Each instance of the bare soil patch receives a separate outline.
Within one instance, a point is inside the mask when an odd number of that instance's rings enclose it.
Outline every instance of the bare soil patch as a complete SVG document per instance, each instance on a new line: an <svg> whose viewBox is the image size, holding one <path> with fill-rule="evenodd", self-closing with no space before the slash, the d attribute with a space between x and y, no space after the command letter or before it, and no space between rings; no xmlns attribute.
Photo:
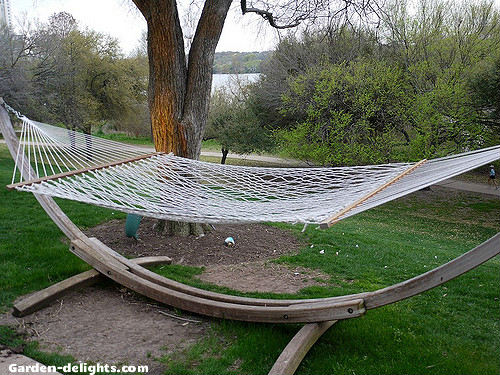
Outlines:
<svg viewBox="0 0 500 375"><path fill-rule="evenodd" d="M204 318L183 313L182 317L198 321L199 324L163 315L158 311L162 311L175 315L168 307L158 305L120 287L116 284L109 282L68 294L62 299L48 307L23 318L15 318L7 313L0 318L0 323L14 326L29 339L38 341L44 351L70 355L79 361L106 364L119 364L148 365L150 369L149 374L161 374L163 366L154 359L166 354L181 350L195 342L204 334L208 323Z"/></svg>
<svg viewBox="0 0 500 375"><path fill-rule="evenodd" d="M139 241L124 235L124 222L117 220L109 222L86 231L86 235L97 237L107 245L122 254L134 257L164 255L169 256L175 264L198 266L204 266L220 264L236 264L265 259L274 259L282 255L296 252L302 245L292 233L278 228L260 224L232 225L217 225L214 230L201 237L190 236L186 237L179 236L167 237L155 230L156 219L143 219L138 232ZM235 247L225 247L224 240L228 237L233 237L235 241Z"/></svg>
<svg viewBox="0 0 500 375"><path fill-rule="evenodd" d="M138 234L140 240L124 237L124 221L117 220L98 226L87 231L87 235L97 237L112 248L126 255L134 257L165 255L169 256L175 264L205 267L205 271L199 278L203 281L245 292L295 293L308 286L321 284L320 279L329 279L329 275L299 267L293 268L273 263L268 261L282 255L297 252L303 244L291 233L274 227L260 224L232 225L217 225L214 230L201 237L190 236L186 237L179 236L167 237L155 230L156 220L143 218ZM231 247L225 246L224 241L229 235L235 239L235 245Z"/></svg>
<svg viewBox="0 0 500 375"><path fill-rule="evenodd" d="M161 374L163 365L154 359L169 353L178 351L195 342L204 335L209 323L207 319L183 312L181 317L200 322L195 323L163 315L159 311L175 315L180 313L141 297L112 282L107 282L69 294L49 307L24 318L13 318L9 313L0 317L0 324L14 325L30 339L38 341L43 350L71 355L79 361L109 363L146 364L150 366L149 374ZM290 232L261 224L241 225L221 225L203 237L167 237L154 230L155 220L146 219L141 223L138 240L124 237L124 220L112 221L86 231L87 235L96 237L123 255L134 257L161 255L167 255L177 264L205 267L205 271L199 278L205 281L243 291L254 291L284 293L294 293L307 286L321 284L321 279L329 279L326 275L300 267L290 268L269 261L282 255L296 252L304 245ZM223 240L231 235L235 240L235 247L226 247Z"/></svg>
<svg viewBox="0 0 500 375"><path fill-rule="evenodd" d="M250 292L295 293L304 288L315 285L321 285L331 277L316 270L312 270L302 267L291 267L266 261L257 261L231 265L220 265L208 266L199 278L200 280L244 292Z"/></svg>

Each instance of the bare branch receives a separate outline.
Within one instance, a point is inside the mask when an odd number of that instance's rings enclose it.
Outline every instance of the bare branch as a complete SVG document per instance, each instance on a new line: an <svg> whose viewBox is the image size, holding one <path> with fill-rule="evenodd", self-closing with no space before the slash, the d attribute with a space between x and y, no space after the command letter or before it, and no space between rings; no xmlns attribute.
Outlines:
<svg viewBox="0 0 500 375"><path fill-rule="evenodd" d="M281 25L276 24L273 14L270 12L262 9L254 8L247 8L246 4L246 0L241 0L241 6L242 14L250 13L254 13L258 14L264 18L273 28L280 29L285 29L297 27L303 19L300 17L296 18L293 23L289 24Z"/></svg>
<svg viewBox="0 0 500 375"><path fill-rule="evenodd" d="M315 25L319 20L327 20L328 23L334 20L342 19L344 23L352 26L351 17L353 17L357 20L363 19L367 21L374 16L379 19L378 12L380 8L377 0L338 0L334 1L328 0L287 0L271 2L264 0L256 0L249 6L247 6L247 0L240 0L241 10L243 14L250 13L255 13L259 15L269 23L274 29L287 29L294 28L304 23L311 25Z"/></svg>

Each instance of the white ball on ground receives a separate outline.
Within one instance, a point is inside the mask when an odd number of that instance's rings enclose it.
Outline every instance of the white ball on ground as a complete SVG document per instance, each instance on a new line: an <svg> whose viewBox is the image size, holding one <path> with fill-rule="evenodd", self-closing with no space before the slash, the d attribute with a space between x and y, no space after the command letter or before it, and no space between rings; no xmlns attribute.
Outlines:
<svg viewBox="0 0 500 375"><path fill-rule="evenodd" d="M226 246L231 247L235 245L235 242L233 238L231 237L227 237L224 242Z"/></svg>

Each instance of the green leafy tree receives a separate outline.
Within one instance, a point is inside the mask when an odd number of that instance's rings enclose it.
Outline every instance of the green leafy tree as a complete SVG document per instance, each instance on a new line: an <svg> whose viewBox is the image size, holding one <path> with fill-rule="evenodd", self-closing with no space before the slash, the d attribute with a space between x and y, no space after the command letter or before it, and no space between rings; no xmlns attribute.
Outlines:
<svg viewBox="0 0 500 375"><path fill-rule="evenodd" d="M270 149L273 144L270 132L261 126L256 116L248 106L246 101L237 95L231 94L223 89L219 89L212 95L205 139L215 139L222 145L222 153L221 164L225 164L227 156L230 151L240 154L246 154Z"/></svg>
<svg viewBox="0 0 500 375"><path fill-rule="evenodd" d="M389 160L418 159L485 147L498 141L498 120L496 107L497 75L495 64L500 46L500 29L499 14L492 1L462 2L451 7L444 2L433 0L423 0L411 4L399 1L388 2L376 31L339 28L324 30L322 39L308 33L301 38L282 41L268 64L263 64L263 78L255 90L260 94L257 106L261 113L260 120L278 129L277 135L281 148L293 156L316 163L329 164L369 163ZM336 47L331 47L331 40L337 40Z"/></svg>
<svg viewBox="0 0 500 375"><path fill-rule="evenodd" d="M414 99L408 95L409 86L400 68L387 66L384 62L370 61L360 61L349 64L345 63L330 65L320 70L313 70L296 78L290 85L290 91L284 96L282 110L287 115L298 119L296 126L289 130L285 129L278 131L277 135L281 149L297 158L324 165L339 165L387 162L395 158L397 147L407 142L408 112L406 108Z"/></svg>
<svg viewBox="0 0 500 375"><path fill-rule="evenodd" d="M474 105L479 115L479 121L486 131L486 135L490 140L491 145L500 143L500 53L491 60L485 61L479 65L474 73L471 77L469 84L470 93L474 101Z"/></svg>
<svg viewBox="0 0 500 375"><path fill-rule="evenodd" d="M91 132L92 126L109 121L119 125L129 121L139 121L144 129L149 129L146 104L147 80L147 63L145 57L124 58L119 48L117 40L90 30L80 30L74 18L69 13L60 13L52 16L47 25L43 25L37 30L33 49L29 59L33 89L32 95L38 103L35 107L36 116L56 123L61 123L72 129L80 129L87 133Z"/></svg>

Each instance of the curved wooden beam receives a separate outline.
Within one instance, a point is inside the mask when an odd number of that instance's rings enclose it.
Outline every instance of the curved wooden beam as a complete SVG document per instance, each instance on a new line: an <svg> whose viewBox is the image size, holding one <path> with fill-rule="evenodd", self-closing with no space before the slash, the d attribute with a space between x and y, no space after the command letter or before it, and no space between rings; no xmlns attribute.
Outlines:
<svg viewBox="0 0 500 375"><path fill-rule="evenodd" d="M305 356L318 339L337 321L328 321L326 322L307 324L302 327L285 348L267 375L293 375Z"/></svg>
<svg viewBox="0 0 500 375"><path fill-rule="evenodd" d="M158 301L176 306L196 313L220 317L222 309L236 309L225 317L238 320L260 321L258 315L262 313L262 321L285 322L318 322L328 320L345 319L362 315L364 310L378 307L404 299L423 292L446 282L476 267L491 258L500 253L500 233L469 252L435 269L411 279L377 291L344 296L319 299L297 300L267 300L268 305L260 305L261 300L257 300L258 304L251 304L252 299L240 297L223 295L187 286L173 290L169 286L172 281L154 273L155 278L148 280L134 273L138 269L133 265L127 262L121 263L122 257L103 245L98 246L99 242L94 239L86 244L87 248L77 254L96 268L106 266L106 262L120 271L130 284L131 274L154 288L161 288L160 292L149 291ZM283 317L277 313L271 318L257 308L281 311ZM287 313L282 309L294 309L294 319ZM253 312L252 318L241 312L246 309ZM104 257L108 260L100 265L96 259ZM198 301L200 306L191 305L190 299ZM329 314L336 317L331 319L324 319ZM75 241L77 245L81 246L81 242ZM226 302L229 297L232 302ZM366 301L363 307L361 301ZM318 308L325 309L320 312ZM213 309L218 311L215 315Z"/></svg>
<svg viewBox="0 0 500 375"><path fill-rule="evenodd" d="M473 269L500 253L500 232L468 252L434 269L410 279L376 291L319 299L284 300L270 299L261 299L233 296L216 293L185 285L166 278L141 267L126 263L126 259L94 238L90 240L103 251L115 256L117 260L121 261L129 267L131 272L159 285L187 294L216 301L258 306L288 306L296 304L319 303L336 303L361 299L365 300L365 306L367 310L379 307L402 300L421 293L440 285Z"/></svg>
<svg viewBox="0 0 500 375"><path fill-rule="evenodd" d="M60 298L64 295L73 290L80 289L87 286L93 285L103 280L104 276L95 270L92 269L64 280L32 294L15 303L13 307L13 315L17 317L22 317L28 315L45 307L55 300ZM132 259L130 261L141 266L145 266L163 264L171 264L171 258L164 256L159 256L155 257L147 257Z"/></svg>
<svg viewBox="0 0 500 375"><path fill-rule="evenodd" d="M216 301L185 294L154 283L136 275L129 271L128 267L97 247L92 241L74 240L71 244L70 250L107 277L132 290L162 303L192 312L213 317L244 321L270 323L306 323L322 321L346 319L364 314L363 300L355 299L332 303L324 303L321 299L314 303L298 304L287 306L262 306L246 305Z"/></svg>

